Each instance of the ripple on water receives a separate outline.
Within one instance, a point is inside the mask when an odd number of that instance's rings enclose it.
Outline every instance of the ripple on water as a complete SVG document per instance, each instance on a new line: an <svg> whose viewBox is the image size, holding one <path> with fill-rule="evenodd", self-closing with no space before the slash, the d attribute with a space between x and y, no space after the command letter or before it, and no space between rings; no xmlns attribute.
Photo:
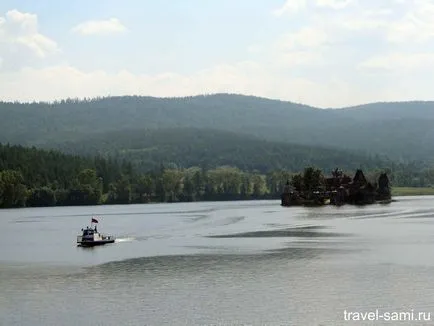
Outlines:
<svg viewBox="0 0 434 326"><path fill-rule="evenodd" d="M193 222L197 222L207 219L208 219L212 216L205 214L194 214L196 215L191 215L191 217L186 221Z"/></svg>
<svg viewBox="0 0 434 326"><path fill-rule="evenodd" d="M369 311L378 307L388 311L401 311L409 307L419 311L434 311L434 286L432 280L434 269L432 256L434 228L431 217L433 197L396 202L388 207L381 206L310 209L301 208L280 210L278 201L264 205L260 202L246 204L244 209L237 203L210 204L161 206L106 206L111 215L121 215L105 221L104 228L117 230L124 243L87 251L75 249L74 237L78 216L91 208L57 208L46 210L46 218L58 232L53 232L43 224L32 223L37 217L26 217L22 210L7 211L0 220L3 244L0 248L0 324L9 325L133 325L194 325L217 324L218 320L228 324L275 325L344 325L342 310ZM37 261L64 262L69 266L49 266L29 262ZM195 223L187 223L187 218L211 217ZM27 210L27 214L42 215L42 210ZM137 209L149 214L168 214L142 217ZM9 220L26 221L30 224L11 224ZM56 218L62 213L71 214L71 218ZM234 227L220 226L228 222L235 222ZM24 263L13 263L19 257Z"/></svg>
<svg viewBox="0 0 434 326"><path fill-rule="evenodd" d="M248 232L244 232L231 234L211 235L206 237L213 238L253 238L276 237L340 237L351 236L345 233L331 232L320 232L315 230L322 229L326 229L326 226L305 226L301 227L295 227L283 229L271 230L264 230Z"/></svg>

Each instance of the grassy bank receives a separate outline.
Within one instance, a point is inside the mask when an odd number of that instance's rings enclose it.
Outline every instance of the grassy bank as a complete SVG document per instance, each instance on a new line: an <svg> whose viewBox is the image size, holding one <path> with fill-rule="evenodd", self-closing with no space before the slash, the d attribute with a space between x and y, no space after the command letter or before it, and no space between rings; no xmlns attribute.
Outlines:
<svg viewBox="0 0 434 326"><path fill-rule="evenodd" d="M392 190L392 196L411 196L430 195L434 195L434 187L393 187Z"/></svg>

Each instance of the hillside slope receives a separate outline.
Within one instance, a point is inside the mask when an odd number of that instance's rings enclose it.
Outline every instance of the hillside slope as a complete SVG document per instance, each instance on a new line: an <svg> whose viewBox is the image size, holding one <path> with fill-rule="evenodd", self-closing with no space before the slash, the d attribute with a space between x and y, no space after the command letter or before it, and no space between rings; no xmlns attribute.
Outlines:
<svg viewBox="0 0 434 326"><path fill-rule="evenodd" d="M81 140L58 143L52 146L65 152L77 154L94 155L98 154L114 156L122 159L126 159L139 166L144 171L156 168L162 163L172 163L179 167L201 166L207 168L211 168L224 165L229 165L250 171L257 170L263 172L279 169L284 169L292 171L301 171L308 165L313 165L321 168L329 172L338 166L346 169L353 170L362 167L368 169L389 166L393 163L372 157L347 151L325 148L267 141L249 136L245 136L230 132L192 128L171 128L173 129L138 130L101 133L89 138L85 137Z"/></svg>
<svg viewBox="0 0 434 326"><path fill-rule="evenodd" d="M104 98L85 101L64 101L52 104L42 103L25 104L13 103L0 103L0 141L27 144L40 144L49 143L55 140L73 140L85 135L91 137L95 133L130 130L189 127L206 128L233 132L238 134L253 135L269 140L309 145L330 146L342 149L358 149L375 153L385 154L405 160L422 159L431 159L434 155L434 150L431 145L434 141L434 132L432 127L434 120L434 102L377 103L342 109L319 109L295 103L238 95L219 94L215 95L180 98L162 98L129 96Z"/></svg>

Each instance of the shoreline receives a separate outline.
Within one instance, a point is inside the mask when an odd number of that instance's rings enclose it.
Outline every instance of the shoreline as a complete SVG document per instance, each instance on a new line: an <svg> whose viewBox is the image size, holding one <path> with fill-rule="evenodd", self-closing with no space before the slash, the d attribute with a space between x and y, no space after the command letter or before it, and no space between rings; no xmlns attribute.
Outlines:
<svg viewBox="0 0 434 326"><path fill-rule="evenodd" d="M181 201L171 202L165 202L153 201L145 203L124 203L126 204L117 203L119 204L103 203L91 205L65 205L43 206L30 206L10 208L4 208L0 207L0 211L3 210L18 209L41 208L68 207L106 206L123 205L146 205L165 204L188 203L215 202L234 202L257 201L267 201L274 200L278 201L280 198L258 198L236 199L214 200ZM392 196L391 203L398 201L394 197L401 197L424 196L434 196L434 188L428 187L393 187L392 190ZM383 204L378 202L377 204Z"/></svg>
<svg viewBox="0 0 434 326"><path fill-rule="evenodd" d="M434 187L392 187L392 197L397 196L425 196L434 195Z"/></svg>

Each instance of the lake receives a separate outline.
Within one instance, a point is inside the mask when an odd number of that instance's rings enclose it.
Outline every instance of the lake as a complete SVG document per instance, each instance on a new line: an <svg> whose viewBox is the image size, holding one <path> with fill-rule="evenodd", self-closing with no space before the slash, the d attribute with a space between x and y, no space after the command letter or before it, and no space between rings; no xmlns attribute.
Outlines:
<svg viewBox="0 0 434 326"><path fill-rule="evenodd" d="M387 205L324 207L319 208L281 207L279 201L255 201L37 208L0 210L0 325L259 325L426 325L434 323L434 196L416 197L397 197L397 202ZM93 248L76 247L76 237L82 228L90 224L91 216L99 216L98 231L117 235L117 242ZM402 318L414 318L404 323Z"/></svg>

